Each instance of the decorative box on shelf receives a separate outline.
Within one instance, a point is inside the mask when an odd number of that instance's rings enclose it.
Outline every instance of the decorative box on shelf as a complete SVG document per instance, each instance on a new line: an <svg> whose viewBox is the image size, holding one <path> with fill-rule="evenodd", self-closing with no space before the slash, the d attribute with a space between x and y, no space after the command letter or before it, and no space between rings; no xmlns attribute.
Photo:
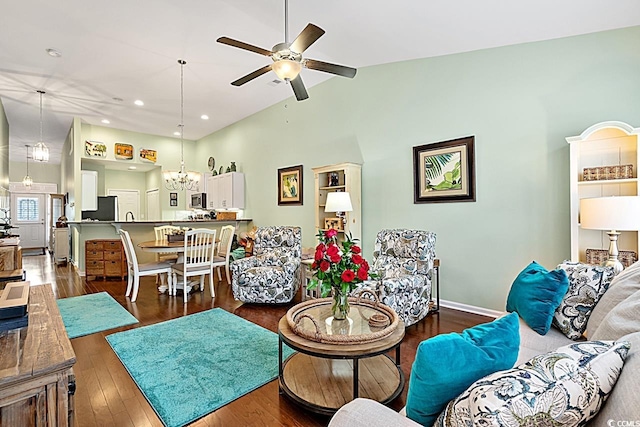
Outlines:
<svg viewBox="0 0 640 427"><path fill-rule="evenodd" d="M217 211L216 214L216 219L219 220L236 220L237 215L237 211Z"/></svg>
<svg viewBox="0 0 640 427"><path fill-rule="evenodd" d="M586 262L589 264L599 265L608 259L608 250L602 249L586 249ZM637 256L636 252L632 251L619 251L618 259L622 263L625 268L629 267L632 264L637 260Z"/></svg>
<svg viewBox="0 0 640 427"><path fill-rule="evenodd" d="M626 179L633 178L633 165L631 164L624 165L606 166L586 168L583 169L583 181L605 180L622 179Z"/></svg>

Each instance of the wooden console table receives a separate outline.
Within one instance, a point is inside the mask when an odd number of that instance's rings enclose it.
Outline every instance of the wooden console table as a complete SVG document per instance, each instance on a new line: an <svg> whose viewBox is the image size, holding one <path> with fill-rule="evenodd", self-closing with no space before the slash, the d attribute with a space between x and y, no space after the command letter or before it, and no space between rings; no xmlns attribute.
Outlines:
<svg viewBox="0 0 640 427"><path fill-rule="evenodd" d="M68 337L50 285L31 286L28 312L29 326L0 333L0 426L73 426L73 395L75 391L75 380L72 367L76 361L76 357Z"/></svg>

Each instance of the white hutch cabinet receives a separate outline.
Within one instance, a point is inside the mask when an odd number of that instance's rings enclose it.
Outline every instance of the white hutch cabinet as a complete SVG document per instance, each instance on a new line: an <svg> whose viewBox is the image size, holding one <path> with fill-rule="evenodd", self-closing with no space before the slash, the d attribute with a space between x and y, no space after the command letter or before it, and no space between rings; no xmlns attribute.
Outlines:
<svg viewBox="0 0 640 427"><path fill-rule="evenodd" d="M586 262L586 249L608 249L609 237L605 231L585 229L580 227L580 199L613 196L635 196L640 195L638 183L638 168L640 164L639 138L640 128L635 128L623 122L609 121L596 124L585 130L581 135L565 138L570 145L570 164L571 260ZM621 231L618 241L618 251L632 251L638 254L638 231Z"/></svg>

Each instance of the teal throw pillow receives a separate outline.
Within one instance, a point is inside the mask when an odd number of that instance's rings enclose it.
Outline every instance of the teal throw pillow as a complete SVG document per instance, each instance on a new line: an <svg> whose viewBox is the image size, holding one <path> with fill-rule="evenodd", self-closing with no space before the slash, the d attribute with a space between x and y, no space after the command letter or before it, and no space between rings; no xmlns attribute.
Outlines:
<svg viewBox="0 0 640 427"><path fill-rule="evenodd" d="M506 311L511 312L517 312L529 327L541 335L545 335L549 330L556 310L559 306L568 290L569 284L566 272L560 268L550 271L534 261L518 275L513 283L507 299Z"/></svg>
<svg viewBox="0 0 640 427"><path fill-rule="evenodd" d="M442 334L421 342L416 353L416 357L412 367L407 398L406 413L409 418L425 426L431 426L450 400L456 397L477 380L496 371L512 368L517 359L520 340L518 314L512 313L489 323L483 324L467 329L461 333Z"/></svg>

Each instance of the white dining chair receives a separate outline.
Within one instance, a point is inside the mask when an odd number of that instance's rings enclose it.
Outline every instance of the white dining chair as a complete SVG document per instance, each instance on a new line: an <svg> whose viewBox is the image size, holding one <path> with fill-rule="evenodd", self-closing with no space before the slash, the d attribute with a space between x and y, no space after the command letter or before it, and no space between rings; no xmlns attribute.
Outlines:
<svg viewBox="0 0 640 427"><path fill-rule="evenodd" d="M231 225L221 227L220 239L216 255L214 257L213 266L217 271L219 282L221 279L221 270L223 266L225 268L227 284L231 284L229 264L230 263L231 247L235 231L235 227ZM213 296L213 287L211 290Z"/></svg>
<svg viewBox="0 0 640 427"><path fill-rule="evenodd" d="M168 225L163 225L161 226L155 226L154 229L155 235L155 239L159 241L160 240L166 239L169 234L174 234L182 229L178 226ZM156 253L156 262L167 262L172 263L177 261L179 257L177 252L167 252L163 253ZM156 275L156 285L160 279L160 275Z"/></svg>
<svg viewBox="0 0 640 427"><path fill-rule="evenodd" d="M173 290L172 294L176 296L178 280L177 279L178 274L182 276L182 286L184 297L184 303L187 302L188 285L187 277L200 276L200 289L204 288L204 277L209 274L210 285L212 297L215 296L213 285L213 267L215 244L216 230L202 229L193 229L185 232L183 262L172 265L173 281Z"/></svg>
<svg viewBox="0 0 640 427"><path fill-rule="evenodd" d="M138 263L137 257L135 251L131 238L128 232L124 230L119 230L120 236L126 254L128 275L127 284L127 289L125 295L127 297L131 295L131 301L134 302L136 301L139 288L140 277L161 274L166 274L169 289L171 289L171 264L164 262Z"/></svg>

